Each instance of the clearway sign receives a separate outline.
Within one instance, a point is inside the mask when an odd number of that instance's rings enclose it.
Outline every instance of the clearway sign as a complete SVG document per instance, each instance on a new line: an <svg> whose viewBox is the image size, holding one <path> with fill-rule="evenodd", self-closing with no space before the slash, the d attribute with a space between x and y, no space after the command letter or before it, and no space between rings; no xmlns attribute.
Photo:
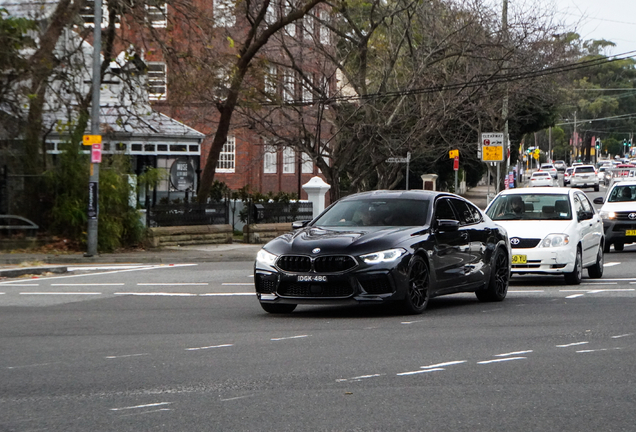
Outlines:
<svg viewBox="0 0 636 432"><path fill-rule="evenodd" d="M503 161L503 155L504 133L482 133L480 140L482 152L482 161L487 162L498 162Z"/></svg>

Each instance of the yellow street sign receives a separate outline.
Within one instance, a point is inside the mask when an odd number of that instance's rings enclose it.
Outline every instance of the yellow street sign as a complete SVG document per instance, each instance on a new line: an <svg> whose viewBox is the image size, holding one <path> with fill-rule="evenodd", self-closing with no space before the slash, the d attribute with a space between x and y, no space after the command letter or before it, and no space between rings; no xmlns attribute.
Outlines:
<svg viewBox="0 0 636 432"><path fill-rule="evenodd" d="M451 159L455 159L453 158L459 157L459 151L457 150L450 150L449 153L449 158Z"/></svg>
<svg viewBox="0 0 636 432"><path fill-rule="evenodd" d="M102 142L102 136L100 135L83 135L83 145L87 146L91 146L94 144L101 144Z"/></svg>
<svg viewBox="0 0 636 432"><path fill-rule="evenodd" d="M538 160L540 156L540 154L536 152L534 152L533 155L534 159Z"/></svg>
<svg viewBox="0 0 636 432"><path fill-rule="evenodd" d="M486 162L493 161L503 161L503 146L483 146L482 149L482 161Z"/></svg>
<svg viewBox="0 0 636 432"><path fill-rule="evenodd" d="M537 156L541 155L540 154L540 149L538 148L534 150L534 154Z"/></svg>

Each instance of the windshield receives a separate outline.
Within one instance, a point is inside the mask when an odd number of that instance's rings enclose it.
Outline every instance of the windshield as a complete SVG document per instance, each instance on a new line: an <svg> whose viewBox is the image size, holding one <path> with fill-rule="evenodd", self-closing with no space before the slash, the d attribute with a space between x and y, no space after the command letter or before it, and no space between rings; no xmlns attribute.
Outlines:
<svg viewBox="0 0 636 432"><path fill-rule="evenodd" d="M379 226L420 226L427 225L430 201L422 200L396 199L369 199L367 200L346 200L338 202L319 218L312 226L318 227Z"/></svg>
<svg viewBox="0 0 636 432"><path fill-rule="evenodd" d="M632 201L636 200L636 185L616 185L611 191L607 200L607 202L621 202Z"/></svg>
<svg viewBox="0 0 636 432"><path fill-rule="evenodd" d="M576 167L575 173L577 174L582 173L594 173L595 171L593 167L589 166L585 166L583 167Z"/></svg>
<svg viewBox="0 0 636 432"><path fill-rule="evenodd" d="M513 194L498 196L486 212L489 217L494 220L570 220L572 217L568 195L564 194Z"/></svg>

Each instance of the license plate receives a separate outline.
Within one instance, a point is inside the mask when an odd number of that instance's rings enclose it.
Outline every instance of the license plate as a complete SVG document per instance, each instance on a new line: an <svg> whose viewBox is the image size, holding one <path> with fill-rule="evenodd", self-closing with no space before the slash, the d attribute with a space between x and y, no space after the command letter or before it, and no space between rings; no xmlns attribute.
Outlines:
<svg viewBox="0 0 636 432"><path fill-rule="evenodd" d="M327 282L327 276L321 275L298 275L297 278L297 282Z"/></svg>
<svg viewBox="0 0 636 432"><path fill-rule="evenodd" d="M626 230L626 236L636 236L636 230Z"/></svg>
<svg viewBox="0 0 636 432"><path fill-rule="evenodd" d="M526 264L527 262L527 256L525 255L512 255L512 264Z"/></svg>

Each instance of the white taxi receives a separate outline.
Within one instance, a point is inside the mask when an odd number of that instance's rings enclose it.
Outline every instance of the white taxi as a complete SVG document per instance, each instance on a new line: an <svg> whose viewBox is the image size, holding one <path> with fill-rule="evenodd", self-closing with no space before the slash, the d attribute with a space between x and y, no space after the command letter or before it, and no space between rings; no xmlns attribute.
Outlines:
<svg viewBox="0 0 636 432"><path fill-rule="evenodd" d="M540 274L563 275L568 284L577 284L581 282L583 268L587 268L589 278L600 278L603 274L604 252L605 239L602 220L585 194L580 190L561 187L553 188L526 188L506 190L499 193L486 209L487 215L508 231L512 249L512 263L511 270L513 274L522 274L535 273Z"/></svg>

